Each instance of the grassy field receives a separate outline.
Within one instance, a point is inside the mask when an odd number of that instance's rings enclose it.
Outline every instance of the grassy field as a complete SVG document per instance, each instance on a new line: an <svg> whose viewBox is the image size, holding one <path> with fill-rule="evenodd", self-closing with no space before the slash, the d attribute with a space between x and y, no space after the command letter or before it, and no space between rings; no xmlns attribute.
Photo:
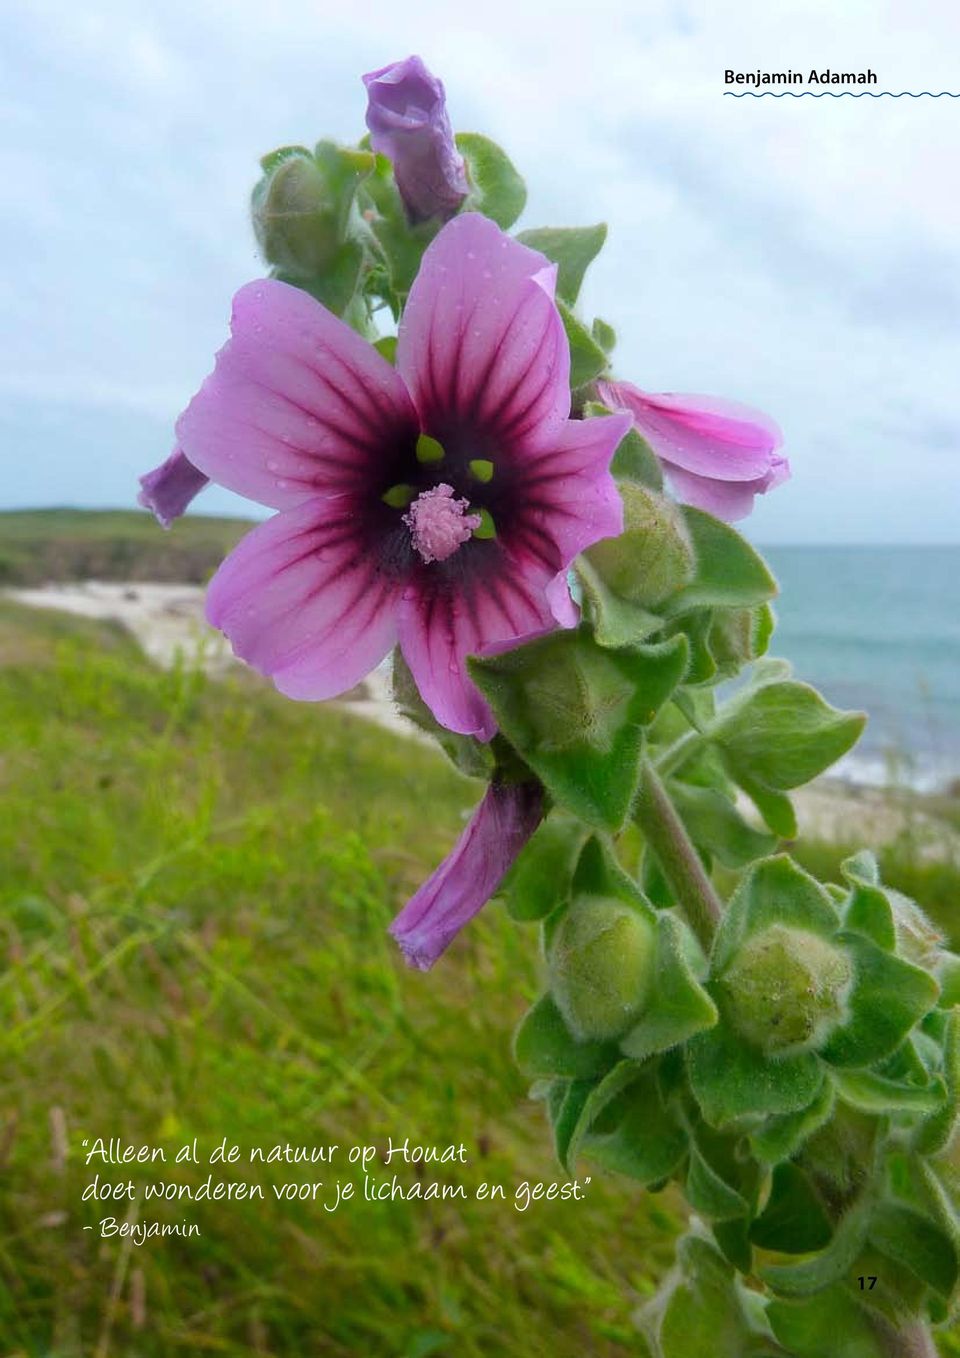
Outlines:
<svg viewBox="0 0 960 1358"><path fill-rule="evenodd" d="M47 581L100 580L162 581L202 583L208 578L225 554L251 526L246 520L191 515L177 521L166 534L160 531L152 516L145 511L44 509L0 512L0 586L33 585Z"/></svg>
<svg viewBox="0 0 960 1358"><path fill-rule="evenodd" d="M484 1202L369 1204L328 1214L309 1204L188 1204L204 1234L126 1249L81 1228L127 1207L82 1202L82 1138L119 1136L130 1142L274 1143L466 1143L470 1163L455 1174L466 1185L557 1177L541 1115L510 1063L510 1030L536 988L536 940L492 907L429 978L403 968L384 932L392 913L449 845L478 793L434 756L335 711L285 702L248 679L213 685L196 674L155 672L114 629L0 604L0 862L0 1026L5 1080L0 1105L0 1353L55 1355L281 1354L286 1355L623 1355L636 1352L630 1315L667 1264L675 1218L671 1202L647 1198L627 1182L596 1177L582 1203L535 1204L528 1212ZM203 1180L208 1168L182 1165L166 1172L186 1182ZM291 1175L272 1166L258 1171L264 1185ZM183 1204L150 1213L180 1221Z"/></svg>
<svg viewBox="0 0 960 1358"><path fill-rule="evenodd" d="M593 1173L585 1201L514 1206L471 1200L477 1184L556 1179L546 1126L509 1057L510 1030L538 988L537 936L491 905L429 977L405 969L384 931L393 913L449 847L480 792L430 751L382 732L333 707L289 703L244 673L218 683L189 670L155 671L120 629L0 602L0 1042L0 1358L161 1358L203 1354L391 1358L629 1357L639 1352L632 1316L668 1266L681 1213L674 1197L645 1195L627 1181ZM294 1178L359 1178L355 1171L239 1165L224 1176L263 1185L267 1201L140 1206L144 1219L195 1220L203 1234L131 1246L83 1230L106 1216L127 1217L128 1203L84 1203L82 1141L100 1136L173 1147L197 1137L203 1152L226 1139L244 1146L465 1142L469 1163L434 1176L465 1185L467 1202L345 1204L333 1214L314 1203L273 1203L270 1185ZM63 580L91 574L80 542L119 562L117 542L149 530L169 553L175 544L138 515L67 516L0 515L0 557L31 556L31 531ZM887 878L922 901L954 940L960 933L960 873L954 863L920 861L906 836L881 854ZM185 536L218 556L238 523L185 520ZM824 875L835 875L842 847L803 844L797 856ZM165 1178L199 1185L210 1166L164 1166ZM157 1178L155 1168L107 1169L109 1179ZM183 579L182 560L152 578ZM148 578L134 547L135 567L122 578ZM76 521L70 549L59 534Z"/></svg>

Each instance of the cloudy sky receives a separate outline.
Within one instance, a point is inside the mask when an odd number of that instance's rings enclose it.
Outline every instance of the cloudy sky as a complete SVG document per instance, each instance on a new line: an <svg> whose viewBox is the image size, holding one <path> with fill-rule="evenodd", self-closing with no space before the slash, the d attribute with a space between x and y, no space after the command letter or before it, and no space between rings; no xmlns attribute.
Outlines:
<svg viewBox="0 0 960 1358"><path fill-rule="evenodd" d="M956 542L960 536L960 99L731 99L722 96L724 69L875 69L881 90L960 90L960 9L942 0L781 0L764 7L751 0L469 0L367 0L362 4L324 0L7 0L0 18L0 300L1 507L53 504L130 505L137 475L169 451L173 419L207 371L224 334L232 292L260 270L245 210L260 152L329 135L350 142L364 130L360 73L416 50L445 80L454 125L501 140L526 175L531 196L522 225L610 223L611 236L582 301L618 329L617 370L648 389L715 393L761 406L784 426L795 480L760 504L751 532L764 542ZM235 510L240 502L217 490L197 504L208 511Z"/></svg>

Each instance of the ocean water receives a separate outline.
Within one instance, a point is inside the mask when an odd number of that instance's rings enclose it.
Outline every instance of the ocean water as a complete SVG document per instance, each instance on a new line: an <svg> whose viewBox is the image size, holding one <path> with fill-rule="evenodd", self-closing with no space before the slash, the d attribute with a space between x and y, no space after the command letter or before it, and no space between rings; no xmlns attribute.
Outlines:
<svg viewBox="0 0 960 1358"><path fill-rule="evenodd" d="M960 547L775 547L762 549L782 586L775 606L779 620L770 651L792 661L798 678L809 680L836 706L865 710L870 720L858 746L835 770L851 780L874 784L908 784L928 791L946 786L960 777Z"/></svg>

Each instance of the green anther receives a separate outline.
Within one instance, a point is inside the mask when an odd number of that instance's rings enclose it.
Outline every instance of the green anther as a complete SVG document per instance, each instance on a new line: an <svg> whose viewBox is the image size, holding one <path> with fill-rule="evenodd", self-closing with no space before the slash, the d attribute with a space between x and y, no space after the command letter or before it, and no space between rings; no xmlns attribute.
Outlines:
<svg viewBox="0 0 960 1358"><path fill-rule="evenodd" d="M469 471L473 478L482 483L487 483L491 481L494 473L494 465L491 460L483 459L474 459L469 462Z"/></svg>
<svg viewBox="0 0 960 1358"><path fill-rule="evenodd" d="M416 448L416 459L422 464L430 464L442 461L445 455L443 447L437 440L426 434L421 433L418 437Z"/></svg>
<svg viewBox="0 0 960 1358"><path fill-rule="evenodd" d="M406 508L415 497L417 491L411 486L404 483L399 483L387 490L381 497L384 503L394 508Z"/></svg>
<svg viewBox="0 0 960 1358"><path fill-rule="evenodd" d="M473 537L479 539L492 539L496 537L496 528L492 517L489 511L485 509L479 509L479 513L481 521L479 525L473 531Z"/></svg>

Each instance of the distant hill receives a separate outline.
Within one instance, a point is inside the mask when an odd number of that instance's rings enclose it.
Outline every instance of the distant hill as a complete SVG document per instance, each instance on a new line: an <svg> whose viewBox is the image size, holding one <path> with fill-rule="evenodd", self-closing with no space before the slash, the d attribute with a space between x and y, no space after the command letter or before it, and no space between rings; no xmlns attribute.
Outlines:
<svg viewBox="0 0 960 1358"><path fill-rule="evenodd" d="M85 579L204 583L226 554L253 525L248 520L190 515L178 520L168 532L161 529L146 511L57 509L0 512L0 586L32 585Z"/></svg>

